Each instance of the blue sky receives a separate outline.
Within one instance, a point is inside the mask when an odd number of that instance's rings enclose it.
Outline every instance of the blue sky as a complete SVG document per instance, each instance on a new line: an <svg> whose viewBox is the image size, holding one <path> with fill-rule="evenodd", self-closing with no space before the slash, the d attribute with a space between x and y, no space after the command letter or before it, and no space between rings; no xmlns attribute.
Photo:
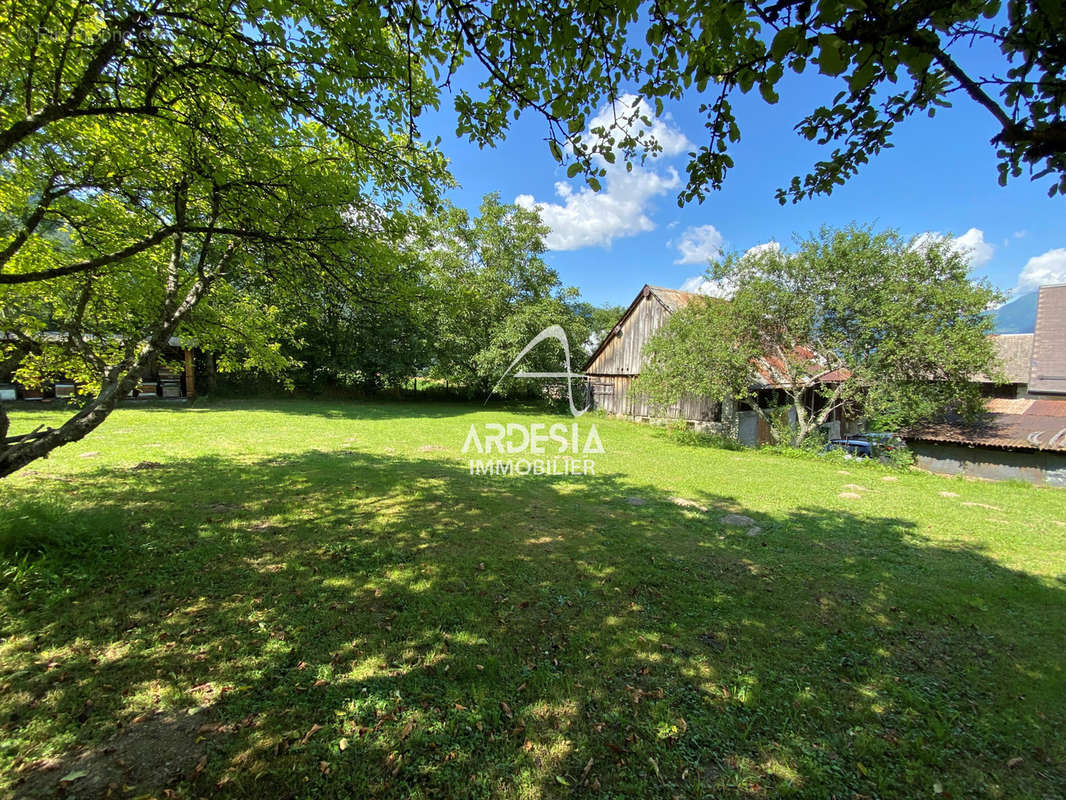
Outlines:
<svg viewBox="0 0 1066 800"><path fill-rule="evenodd" d="M547 258L566 284L578 287L585 299L595 303L628 304L644 283L679 288L706 270L707 257L719 248L743 250L774 240L788 247L793 235L853 221L898 229L911 236L929 232L955 236L971 261L972 273L1009 292L1049 282L1066 282L1066 199L1047 197L1047 182L1016 178L1005 187L998 186L995 153L989 142L997 127L988 113L958 94L952 108L941 109L935 118L913 117L898 127L894 148L881 152L858 175L831 195L781 207L773 193L829 152L798 136L792 129L806 112L833 99L837 82L817 75L791 76L780 90L781 102L770 107L755 93L737 98L735 109L744 138L732 151L735 163L723 190L679 210L675 200L684 180L688 148L705 140L697 95L667 107L654 128L666 144L664 155L626 177L623 168L609 174L597 196L579 179L569 180L546 148L546 123L532 114L523 117L495 149L483 149L455 138L450 116L443 113L424 120L423 134L443 136L442 146L460 187L448 194L453 203L474 210L486 192L499 192L503 201L537 205L552 228Z"/></svg>

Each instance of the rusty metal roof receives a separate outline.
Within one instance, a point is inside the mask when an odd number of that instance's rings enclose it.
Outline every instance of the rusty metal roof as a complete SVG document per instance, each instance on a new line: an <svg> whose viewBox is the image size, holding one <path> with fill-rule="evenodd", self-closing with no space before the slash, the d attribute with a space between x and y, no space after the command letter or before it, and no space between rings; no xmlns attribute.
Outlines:
<svg viewBox="0 0 1066 800"><path fill-rule="evenodd" d="M1013 449L1042 450L1066 452L1066 400L993 399L986 402L987 417L975 424L966 424L958 420L950 420L918 427L905 433L905 438L923 441L943 442Z"/></svg>
<svg viewBox="0 0 1066 800"><path fill-rule="evenodd" d="M1062 400L1057 400L1044 399L1040 400L1034 400L1029 412L1034 415L1049 417L1061 417L1066 418L1066 401Z"/></svg>
<svg viewBox="0 0 1066 800"><path fill-rule="evenodd" d="M995 413L1008 414L1023 414L1028 411L1035 401L1027 398L1019 398L1015 399L1007 398L994 398L987 401L985 405L987 411Z"/></svg>

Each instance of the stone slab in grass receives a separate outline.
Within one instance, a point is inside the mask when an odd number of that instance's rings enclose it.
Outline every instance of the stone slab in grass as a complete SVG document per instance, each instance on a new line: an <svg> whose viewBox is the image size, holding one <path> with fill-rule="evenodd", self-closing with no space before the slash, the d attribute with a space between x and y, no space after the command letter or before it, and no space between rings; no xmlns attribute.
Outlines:
<svg viewBox="0 0 1066 800"><path fill-rule="evenodd" d="M735 527L750 527L755 525L755 520L745 515L739 514L732 513L724 515L720 518L720 522L725 525Z"/></svg>

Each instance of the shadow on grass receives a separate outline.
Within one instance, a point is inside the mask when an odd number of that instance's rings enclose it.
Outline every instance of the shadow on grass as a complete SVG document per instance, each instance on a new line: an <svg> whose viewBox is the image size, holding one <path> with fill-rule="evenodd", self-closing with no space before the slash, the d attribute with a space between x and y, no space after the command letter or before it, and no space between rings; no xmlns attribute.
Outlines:
<svg viewBox="0 0 1066 800"><path fill-rule="evenodd" d="M44 554L8 559L2 603L0 757L20 783L15 796L51 796L64 776L85 772L65 785L80 797L104 792L102 776L118 773L144 793L172 785L195 795L275 797L426 796L751 796L790 792L800 796L927 796L935 780L958 797L980 786L1011 796L1051 796L1062 777L1061 711L1064 592L972 551L933 545L917 536L910 521L811 507L777 517L750 512L725 494L678 499L608 476L577 478L486 478L445 460L392 458L353 452L312 452L251 463L204 457L139 471L103 472L39 486L2 514L8 528L49 529ZM138 725L155 725L157 763L131 745ZM761 532L721 524L724 513L748 514ZM168 722L200 707L195 737L186 722Z"/></svg>

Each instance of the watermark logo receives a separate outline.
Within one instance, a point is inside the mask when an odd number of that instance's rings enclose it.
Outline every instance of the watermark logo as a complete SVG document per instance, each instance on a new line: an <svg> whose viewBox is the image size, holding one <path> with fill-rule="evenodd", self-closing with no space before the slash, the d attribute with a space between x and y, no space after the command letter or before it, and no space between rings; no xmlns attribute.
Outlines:
<svg viewBox="0 0 1066 800"><path fill-rule="evenodd" d="M595 460L589 456L605 453L595 423L583 431L576 420L569 425L540 423L488 423L470 426L462 452L470 455L469 470L472 475L595 475ZM536 346L547 339L556 339L563 347L565 372L514 372L515 378L550 379L565 378L570 412L575 420L591 409L591 402L579 410L574 403L573 380L585 381L582 374L572 372L569 345L566 333L559 325L553 325L544 329L527 344L507 368L490 393L489 398L521 360Z"/></svg>

